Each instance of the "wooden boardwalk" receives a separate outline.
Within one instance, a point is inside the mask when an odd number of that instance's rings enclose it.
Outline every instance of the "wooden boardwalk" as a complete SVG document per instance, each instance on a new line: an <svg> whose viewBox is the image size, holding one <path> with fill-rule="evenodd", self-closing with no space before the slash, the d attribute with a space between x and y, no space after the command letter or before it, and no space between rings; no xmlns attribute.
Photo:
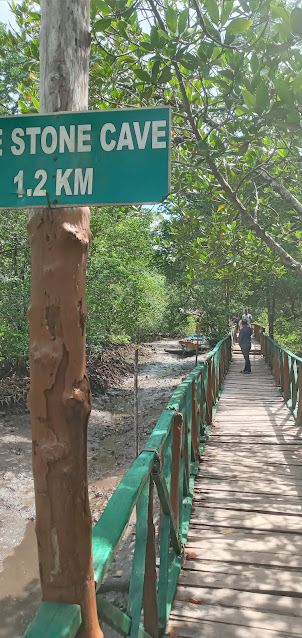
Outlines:
<svg viewBox="0 0 302 638"><path fill-rule="evenodd" d="M302 429L296 427L294 420L284 403L270 371L260 355L251 355L252 375L239 374L243 364L243 357L235 352L224 387L209 440L202 458L195 486L194 499L187 546L187 558L180 575L177 591L166 633L175 638L270 638L302 636Z"/></svg>

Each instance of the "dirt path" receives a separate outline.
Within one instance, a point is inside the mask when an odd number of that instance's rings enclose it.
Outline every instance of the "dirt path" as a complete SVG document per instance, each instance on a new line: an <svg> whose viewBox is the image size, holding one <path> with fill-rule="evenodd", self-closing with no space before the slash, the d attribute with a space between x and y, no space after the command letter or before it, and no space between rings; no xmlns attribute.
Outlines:
<svg viewBox="0 0 302 638"><path fill-rule="evenodd" d="M31 441L29 414L8 415L0 412L0 619L0 638L20 638L40 603L39 577L34 524L34 505L33 482L31 472ZM97 520L125 472L134 460L133 411L133 379L129 377L124 380L121 390L112 390L102 397L94 399L88 433L88 456L90 501L93 520ZM139 416L140 450L148 438L175 388L195 365L195 358L182 358L164 351L178 346L176 341L162 340L142 349L139 366Z"/></svg>

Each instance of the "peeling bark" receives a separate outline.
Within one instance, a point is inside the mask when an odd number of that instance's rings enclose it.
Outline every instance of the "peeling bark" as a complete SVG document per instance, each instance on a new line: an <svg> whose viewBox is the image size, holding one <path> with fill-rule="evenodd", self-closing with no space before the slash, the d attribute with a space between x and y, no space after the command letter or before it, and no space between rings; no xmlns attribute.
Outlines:
<svg viewBox="0 0 302 638"><path fill-rule="evenodd" d="M80 603L87 622L85 637L97 638L101 636L96 615L96 610L91 541L91 520L88 498L87 471L87 425L91 407L91 396L85 361L85 336L86 312L85 292L86 282L86 264L90 237L88 208L39 211L29 222L28 227L32 257L32 278L31 301L29 310L31 386L29 400L32 422L33 444L33 470L34 474L37 518L36 522L43 601Z"/></svg>
<svg viewBox="0 0 302 638"><path fill-rule="evenodd" d="M31 302L28 313L30 326L30 366L31 384L29 398L33 440L33 468L36 503L36 529L43 600L51 602L77 603L81 605L83 624L80 634L82 638L102 638L97 616L92 554L92 527L88 496L87 463L87 427L91 406L90 386L86 371L85 350L86 320L86 265L90 239L90 213L88 207L52 209L48 207L29 211L28 230L31 248L32 264ZM42 0L40 44L41 52L40 111L45 113L63 110L85 110L88 105L88 69L90 45L89 22L90 0Z"/></svg>

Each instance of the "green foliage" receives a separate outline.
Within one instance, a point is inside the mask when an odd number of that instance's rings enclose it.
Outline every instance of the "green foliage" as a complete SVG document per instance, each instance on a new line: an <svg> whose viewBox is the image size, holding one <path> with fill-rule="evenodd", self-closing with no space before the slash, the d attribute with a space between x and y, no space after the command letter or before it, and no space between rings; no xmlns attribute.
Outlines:
<svg viewBox="0 0 302 638"><path fill-rule="evenodd" d="M275 0L246 0L242 2L207 0L190 3L169 0L163 4L152 1L91 0L92 41L90 73L90 108L100 109L167 104L172 105L172 193L165 211L165 217L157 229L158 243L154 252L150 216L131 210L104 209L94 214L92 221L93 241L88 273L89 347L98 347L103 341L134 339L138 328L150 334L154 331L186 330L188 318L199 313L204 332L213 340L224 334L229 314L248 303L258 312L261 308L275 306L275 325L281 339L291 332L291 316L287 301L292 293L287 273L278 256L279 244L297 261L302 259L302 235L301 214L270 187L263 172L280 180L298 200L302 198L301 160L302 136L301 130L302 68L301 55L302 11L298 3ZM39 3L23 0L22 4L13 5L18 25L18 34L1 33L3 101L8 109L17 108L25 113L38 110L39 58ZM9 316L10 290L8 284L5 295L1 292L3 318ZM257 238L252 224L238 207L238 201L244 205L249 216L263 231ZM269 234L276 245L270 250L262 240ZM7 319L0 332L8 333ZM5 273L12 269L10 263L4 267Z"/></svg>
<svg viewBox="0 0 302 638"><path fill-rule="evenodd" d="M139 330L140 339L157 332L161 325L165 304L165 279L155 270L153 250L153 234L151 228L152 216L147 212L135 212L130 209L108 209L94 210L91 223L93 239L90 254L87 277L87 299L89 314L87 340L89 347L97 347L105 341L121 342L135 339Z"/></svg>
<svg viewBox="0 0 302 638"><path fill-rule="evenodd" d="M26 217L24 211L14 211L0 210L0 360L14 360L28 358L28 329L27 312L30 284L30 258L26 230Z"/></svg>

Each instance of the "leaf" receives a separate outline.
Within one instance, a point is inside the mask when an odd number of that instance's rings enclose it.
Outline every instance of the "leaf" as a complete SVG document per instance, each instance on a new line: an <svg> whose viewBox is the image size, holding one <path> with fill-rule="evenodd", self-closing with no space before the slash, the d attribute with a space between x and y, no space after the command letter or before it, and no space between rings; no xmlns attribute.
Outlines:
<svg viewBox="0 0 302 638"><path fill-rule="evenodd" d="M248 18L240 17L232 20L228 25L226 31L227 34L239 34L247 30L253 23L253 21Z"/></svg>
<svg viewBox="0 0 302 638"><path fill-rule="evenodd" d="M224 26L228 20L233 8L233 1L231 0L225 0L221 14L221 25Z"/></svg>
<svg viewBox="0 0 302 638"><path fill-rule="evenodd" d="M99 20L97 20L93 26L93 31L94 33L98 32L102 32L108 28L111 24L111 18L103 18Z"/></svg>
<svg viewBox="0 0 302 638"><path fill-rule="evenodd" d="M242 93L245 104L250 108L252 108L256 106L256 100L254 96L248 90L244 88L242 88Z"/></svg>
<svg viewBox="0 0 302 638"><path fill-rule="evenodd" d="M102 12L103 15L107 15L111 13L111 9L107 2L105 2L102 0L91 0L92 11L96 16L96 13Z"/></svg>
<svg viewBox="0 0 302 638"><path fill-rule="evenodd" d="M186 559L189 560L193 560L197 556L196 552L190 551L186 553Z"/></svg>
<svg viewBox="0 0 302 638"><path fill-rule="evenodd" d="M18 103L20 107L22 113L26 113L30 112L26 104L22 101L18 100Z"/></svg>
<svg viewBox="0 0 302 638"><path fill-rule="evenodd" d="M222 534L231 534L232 532L232 530L230 529L221 529L220 532Z"/></svg>
<svg viewBox="0 0 302 638"><path fill-rule="evenodd" d="M217 210L217 212L218 212L223 209L224 209L226 205L224 204L223 204L219 206Z"/></svg>
<svg viewBox="0 0 302 638"><path fill-rule="evenodd" d="M146 50L150 52L154 50L154 48L150 41L142 41L140 45L141 49Z"/></svg>
<svg viewBox="0 0 302 638"><path fill-rule="evenodd" d="M295 7L292 11L290 17L290 21L293 33L295 34L302 35L302 9L298 7Z"/></svg>
<svg viewBox="0 0 302 638"><path fill-rule="evenodd" d="M162 71L158 79L158 82L162 84L170 81L172 76L172 72L170 67L166 66Z"/></svg>
<svg viewBox="0 0 302 638"><path fill-rule="evenodd" d="M39 100L33 97L32 98L32 103L37 110L38 112L39 110Z"/></svg>
<svg viewBox="0 0 302 638"><path fill-rule="evenodd" d="M133 69L135 74L138 79L144 82L150 83L151 81L151 79L148 73L145 71L139 68L135 68Z"/></svg>
<svg viewBox="0 0 302 638"><path fill-rule="evenodd" d="M219 11L218 6L216 0L205 0L204 4L207 11L210 17L210 18L214 24L218 24L219 20Z"/></svg>
<svg viewBox="0 0 302 638"><path fill-rule="evenodd" d="M152 70L151 77L152 83L156 83L155 82L159 73L160 61L161 60L156 59L153 65Z"/></svg>
<svg viewBox="0 0 302 638"><path fill-rule="evenodd" d="M184 9L180 14L178 20L178 31L179 35L182 34L187 27L188 23L189 10L188 9Z"/></svg>
<svg viewBox="0 0 302 638"><path fill-rule="evenodd" d="M256 105L262 108L263 109L267 109L270 103L269 92L267 84L264 80L259 85L256 92Z"/></svg>
<svg viewBox="0 0 302 638"><path fill-rule="evenodd" d="M274 84L277 94L282 101L287 102L289 101L289 91L287 83L283 79L279 78L274 83Z"/></svg>
<svg viewBox="0 0 302 638"><path fill-rule="evenodd" d="M158 30L156 26L152 26L150 34L150 40L153 48L156 48L159 44L159 37Z"/></svg>
<svg viewBox="0 0 302 638"><path fill-rule="evenodd" d="M192 604L194 604L201 605L202 603L203 602L193 598L189 598L185 601Z"/></svg>
<svg viewBox="0 0 302 638"><path fill-rule="evenodd" d="M169 29L172 33L175 33L177 28L177 12L171 7L169 5L166 11L166 22Z"/></svg>
<svg viewBox="0 0 302 638"><path fill-rule="evenodd" d="M251 57L250 64L253 75L254 74L258 71L259 67L259 60L257 55L254 51Z"/></svg>

